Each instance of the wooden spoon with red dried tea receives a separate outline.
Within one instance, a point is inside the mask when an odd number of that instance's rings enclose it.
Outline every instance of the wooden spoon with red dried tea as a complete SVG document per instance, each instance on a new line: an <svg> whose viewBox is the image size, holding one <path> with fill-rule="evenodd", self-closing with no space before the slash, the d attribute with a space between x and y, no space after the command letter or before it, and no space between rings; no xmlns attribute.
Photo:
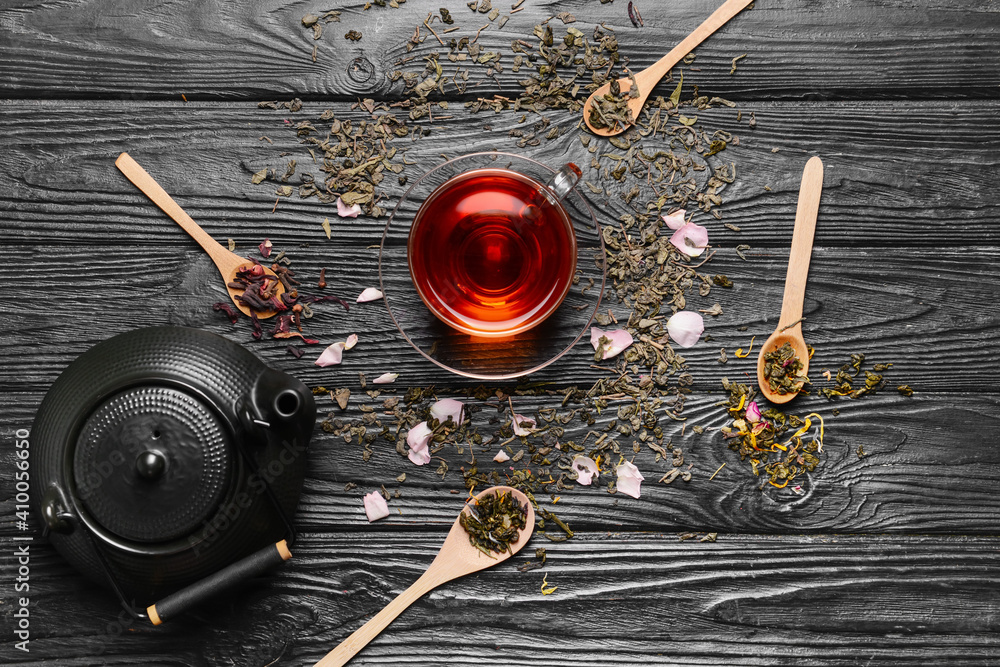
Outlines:
<svg viewBox="0 0 1000 667"><path fill-rule="evenodd" d="M253 313L260 319L272 317L277 311L267 303L272 298L280 298L285 288L271 268L253 262L230 251L217 242L194 221L145 170L126 153L122 153L114 163L126 177L193 238L210 256L226 283L230 297L238 309L249 316Z"/></svg>

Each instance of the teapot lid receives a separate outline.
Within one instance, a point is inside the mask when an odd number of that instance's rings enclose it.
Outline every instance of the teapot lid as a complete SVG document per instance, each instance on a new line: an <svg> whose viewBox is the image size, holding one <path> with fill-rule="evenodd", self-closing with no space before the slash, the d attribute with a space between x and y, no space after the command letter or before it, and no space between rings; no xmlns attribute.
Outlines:
<svg viewBox="0 0 1000 667"><path fill-rule="evenodd" d="M197 396L173 387L152 385L129 388L110 397L90 413L79 433L73 456L73 471L76 493L94 519L108 531L127 540L147 543L165 541L192 534L216 512L233 475L233 449L229 430L213 410Z"/></svg>

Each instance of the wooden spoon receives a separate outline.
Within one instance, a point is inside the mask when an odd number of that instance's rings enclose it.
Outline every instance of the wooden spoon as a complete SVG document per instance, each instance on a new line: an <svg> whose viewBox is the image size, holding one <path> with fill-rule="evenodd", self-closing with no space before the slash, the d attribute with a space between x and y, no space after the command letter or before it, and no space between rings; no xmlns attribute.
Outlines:
<svg viewBox="0 0 1000 667"><path fill-rule="evenodd" d="M438 586L456 578L490 567L506 560L519 551L529 540L534 528L535 516L531 503L522 492L507 486L494 486L474 496L477 500L487 495L503 492L511 493L523 505L527 505L526 525L520 532L518 542L511 544L511 552L495 555L491 558L470 543L468 534L456 519L441 549L429 567L413 584L317 663L313 667L339 667L345 664L394 620L398 615L426 593ZM469 511L467 506L462 512Z"/></svg>
<svg viewBox="0 0 1000 667"><path fill-rule="evenodd" d="M238 309L249 316L252 310L236 298L243 290L230 287L229 283L235 280L237 271L252 265L251 261L230 251L217 242L194 221L145 170L126 153L122 153L114 163L128 179L178 224L208 253L220 272L226 284L230 297ZM254 311L260 320L273 316L276 311L270 310L264 311ZM277 276L270 268L264 267L265 273L277 280ZM278 281L276 294L280 296L284 289L283 285Z"/></svg>
<svg viewBox="0 0 1000 667"><path fill-rule="evenodd" d="M754 0L728 0L720 7L693 32L652 66L634 75L639 91L639 96L628 100L628 107L632 113L632 118L638 118L645 101L660 79L668 73L673 66L702 42L752 2ZM614 136L626 130L628 126L623 125L607 128L596 128L591 124L590 109L596 98L609 93L611 81L601 86L587 99L583 109L584 122L593 133L602 136ZM631 80L627 77L617 79L623 96L631 89Z"/></svg>
<svg viewBox="0 0 1000 667"><path fill-rule="evenodd" d="M800 372L802 376L808 376L809 350L803 337L801 325L805 289L822 188L823 174L823 165L820 157L812 157L807 162L803 171L781 310L776 330L765 342L760 349L757 365L758 384L764 397L773 403L782 404L795 397L803 385L800 381L795 391L784 394L771 391L769 384L764 375L765 355L786 343L790 344L803 366Z"/></svg>

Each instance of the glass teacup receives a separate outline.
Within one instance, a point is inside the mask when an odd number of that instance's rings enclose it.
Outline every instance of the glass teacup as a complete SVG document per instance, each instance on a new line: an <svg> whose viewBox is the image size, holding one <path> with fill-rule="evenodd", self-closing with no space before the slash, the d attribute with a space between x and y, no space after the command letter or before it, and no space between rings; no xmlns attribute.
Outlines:
<svg viewBox="0 0 1000 667"><path fill-rule="evenodd" d="M566 352L587 330L600 302L605 280L603 243L597 221L582 195L573 187L581 172L571 163L556 171L533 160L509 154L494 152L465 155L436 166L417 180L398 203L385 229L380 256L380 277L389 313L408 341L427 358L455 373L487 379L513 378L540 369Z"/></svg>

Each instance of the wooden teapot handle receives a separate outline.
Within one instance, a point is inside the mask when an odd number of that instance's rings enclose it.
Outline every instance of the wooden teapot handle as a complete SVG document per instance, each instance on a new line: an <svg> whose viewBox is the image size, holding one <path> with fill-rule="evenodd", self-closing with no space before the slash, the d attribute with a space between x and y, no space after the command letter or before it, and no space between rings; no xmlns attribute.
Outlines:
<svg viewBox="0 0 1000 667"><path fill-rule="evenodd" d="M153 625L159 625L166 620L178 616L187 610L239 582L261 574L272 567L290 559L292 555L285 539L274 544L269 545L218 571L166 597L147 608L147 614Z"/></svg>

